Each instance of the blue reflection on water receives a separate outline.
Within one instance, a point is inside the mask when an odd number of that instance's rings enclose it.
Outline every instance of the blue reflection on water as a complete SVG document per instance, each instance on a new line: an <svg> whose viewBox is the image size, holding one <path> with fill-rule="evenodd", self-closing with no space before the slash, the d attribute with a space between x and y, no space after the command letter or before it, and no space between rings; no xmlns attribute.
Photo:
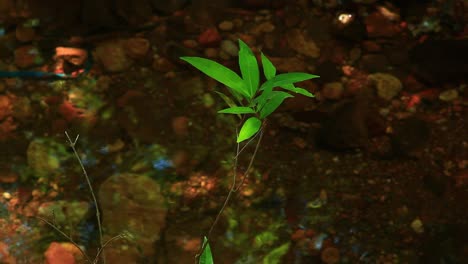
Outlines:
<svg viewBox="0 0 468 264"><path fill-rule="evenodd" d="M153 168L157 170L165 170L165 169L173 167L173 165L172 161L167 159L168 158L158 158L160 159L153 160L152 163Z"/></svg>

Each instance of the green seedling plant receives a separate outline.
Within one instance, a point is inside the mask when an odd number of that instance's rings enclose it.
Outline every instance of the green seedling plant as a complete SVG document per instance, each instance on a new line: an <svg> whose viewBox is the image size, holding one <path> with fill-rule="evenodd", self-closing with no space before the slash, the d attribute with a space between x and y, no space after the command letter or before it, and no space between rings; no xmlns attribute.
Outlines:
<svg viewBox="0 0 468 264"><path fill-rule="evenodd" d="M287 98L294 97L291 93L300 94L309 97L314 97L312 93L303 88L295 87L295 83L320 77L312 74L297 72L276 74L276 68L268 58L262 53L260 54L264 77L266 81L260 85L260 72L256 57L253 52L246 43L239 39L239 45L238 60L241 73L241 76L230 69L212 60L199 57L181 57L180 59L190 64L205 74L226 86L231 96L217 92L229 107L217 112L221 114L230 114L237 115L240 119L240 131L236 133L237 152L234 163L234 174L233 183L224 203L204 240L200 250L196 257L198 263L202 263L202 256L206 256L209 254L211 260L211 250L207 254L211 232L218 221L220 216L230 199L233 193L237 191L242 185L247 176L256 154L261 141L267 117L271 115L284 101ZM236 188L237 162L237 158L242 150L258 135L259 135L257 144L249 164L245 172L241 183ZM239 143L249 140L241 150L239 150Z"/></svg>

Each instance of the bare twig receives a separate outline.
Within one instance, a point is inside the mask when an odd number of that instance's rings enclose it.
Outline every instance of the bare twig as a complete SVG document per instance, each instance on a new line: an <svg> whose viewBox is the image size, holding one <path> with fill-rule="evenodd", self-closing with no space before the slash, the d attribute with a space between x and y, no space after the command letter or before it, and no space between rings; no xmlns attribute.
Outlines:
<svg viewBox="0 0 468 264"><path fill-rule="evenodd" d="M42 217L37 216L35 217L47 224L58 232L73 244L80 252L86 259L86 261L90 263L94 263L89 257L81 248L77 243L73 241L73 239L62 231L55 225L44 218Z"/></svg>
<svg viewBox="0 0 468 264"><path fill-rule="evenodd" d="M76 150L75 146L79 137L79 135L78 134L73 142L70 137L66 131L65 130L65 134L68 139L70 146L72 149L79 163L84 175L88 185L90 192L91 193L94 205L95 205L97 222L98 226L99 236L99 243L100 247L98 250L100 251L103 247L103 235L101 223L100 213L98 203L89 177L80 157L77 151ZM103 258L103 262L105 263L105 261Z"/></svg>
<svg viewBox="0 0 468 264"><path fill-rule="evenodd" d="M107 245L116 240L121 238L125 238L125 236L121 234L118 235L113 237L105 242L102 247L101 247L96 255L95 259L96 263L104 249Z"/></svg>

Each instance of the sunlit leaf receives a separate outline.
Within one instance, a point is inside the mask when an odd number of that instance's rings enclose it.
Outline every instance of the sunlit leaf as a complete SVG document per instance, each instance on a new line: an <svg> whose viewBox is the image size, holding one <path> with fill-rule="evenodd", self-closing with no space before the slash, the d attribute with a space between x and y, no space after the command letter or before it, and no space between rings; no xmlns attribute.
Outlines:
<svg viewBox="0 0 468 264"><path fill-rule="evenodd" d="M315 78L317 78L320 76L306 73L294 72L292 73L285 73L277 75L264 83L260 88L260 90L269 91L270 91L275 87L281 87L286 85L286 87L291 84Z"/></svg>
<svg viewBox="0 0 468 264"><path fill-rule="evenodd" d="M207 244L199 259L199 264L212 264L214 263L213 260L211 249L206 237L204 237L204 244L207 243Z"/></svg>
<svg viewBox="0 0 468 264"><path fill-rule="evenodd" d="M276 75L276 69L275 67L269 59L262 53L261 52L261 57L263 70L265 78L268 80L269 80L272 78Z"/></svg>
<svg viewBox="0 0 468 264"><path fill-rule="evenodd" d="M280 87L282 88L296 93L309 97L315 97L314 95L305 89L297 87L296 87L292 84L288 84L290 85L284 85Z"/></svg>
<svg viewBox="0 0 468 264"><path fill-rule="evenodd" d="M248 93L250 97L254 96L258 88L259 82L259 70L256 58L252 51L243 41L239 39L239 64L243 79L245 83L245 87L248 89Z"/></svg>
<svg viewBox="0 0 468 264"><path fill-rule="evenodd" d="M260 117L261 119L265 118L277 109L286 98L293 97L293 96L288 93L280 91L272 91L272 95L261 109L260 112Z"/></svg>
<svg viewBox="0 0 468 264"><path fill-rule="evenodd" d="M288 242L276 248L266 255L263 260L263 264L277 264L281 263L281 258L286 254L289 249L290 243Z"/></svg>
<svg viewBox="0 0 468 264"><path fill-rule="evenodd" d="M250 138L256 134L260 129L262 123L258 118L254 117L250 117L250 118L246 120L242 127L240 131L237 139L237 143L239 143Z"/></svg>
<svg viewBox="0 0 468 264"><path fill-rule="evenodd" d="M255 113L255 112L252 108L248 107L232 107L228 108L218 111L218 113L229 114L248 114Z"/></svg>
<svg viewBox="0 0 468 264"><path fill-rule="evenodd" d="M234 91L248 98L251 96L247 93L244 82L240 76L233 71L226 67L214 61L208 59L197 57L180 57L180 59L185 61L193 66L205 74L223 84Z"/></svg>

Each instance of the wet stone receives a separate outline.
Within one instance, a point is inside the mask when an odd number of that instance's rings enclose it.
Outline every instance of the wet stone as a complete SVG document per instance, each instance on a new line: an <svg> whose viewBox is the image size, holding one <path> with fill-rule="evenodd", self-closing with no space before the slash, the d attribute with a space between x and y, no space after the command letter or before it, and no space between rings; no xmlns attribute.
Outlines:
<svg viewBox="0 0 468 264"><path fill-rule="evenodd" d="M16 49L14 53L15 55L15 65L19 67L20 68L27 68L38 65L42 64L43 62L40 52L37 47L35 47L31 45L26 45L28 46L23 46Z"/></svg>
<svg viewBox="0 0 468 264"><path fill-rule="evenodd" d="M360 61L360 66L361 64L362 69L370 73L381 72L388 70L389 62L385 55L379 54L365 54L367 55L363 55Z"/></svg>
<svg viewBox="0 0 468 264"><path fill-rule="evenodd" d="M127 57L123 41L118 40L116 41L110 41L99 44L96 49L96 55L97 59L102 65L105 71L110 72L121 72L128 69L132 65L132 61Z"/></svg>
<svg viewBox="0 0 468 264"><path fill-rule="evenodd" d="M223 31L231 31L234 27L234 23L231 21L230 21L224 20L226 21L222 21L218 26L219 29Z"/></svg>
<svg viewBox="0 0 468 264"><path fill-rule="evenodd" d="M341 98L343 94L344 88L342 83L338 82L332 82L330 83L326 83L323 88L322 90L322 94L325 98L330 99L336 100Z"/></svg>
<svg viewBox="0 0 468 264"><path fill-rule="evenodd" d="M377 93L379 97L388 101L395 97L402 89L402 84L400 80L394 76L389 74L383 73L375 73L377 74L372 74L368 76L368 80L373 84L374 84L377 90Z"/></svg>
<svg viewBox="0 0 468 264"><path fill-rule="evenodd" d="M448 102L452 101L458 98L458 91L455 89L450 89L445 91L441 93L440 92L439 98L441 101Z"/></svg>
<svg viewBox="0 0 468 264"><path fill-rule="evenodd" d="M335 110L329 114L328 118L326 118L319 132L317 145L336 150L346 150L358 148L365 146L367 144L369 133L366 121L367 117L367 105L362 101L357 99L353 99L337 105Z"/></svg>
<svg viewBox="0 0 468 264"><path fill-rule="evenodd" d="M234 57L238 55L239 50L236 44L231 40L223 40L221 43L221 51L225 52L226 53L230 56Z"/></svg>
<svg viewBox="0 0 468 264"><path fill-rule="evenodd" d="M150 44L148 40L144 38L129 38L131 39L127 39L124 43L124 46L126 54L131 58L136 59L140 59L144 57L148 53L150 46Z"/></svg>
<svg viewBox="0 0 468 264"><path fill-rule="evenodd" d="M23 42L29 42L33 40L35 38L36 34L34 28L30 27L27 27L20 25L16 27L16 37L18 41Z"/></svg>
<svg viewBox="0 0 468 264"><path fill-rule="evenodd" d="M398 24L390 20L384 16L379 12L374 12L367 17L365 22L368 35L370 38L387 37L393 37L398 34L401 30Z"/></svg>
<svg viewBox="0 0 468 264"><path fill-rule="evenodd" d="M315 42L307 37L304 32L298 29L292 29L286 33L286 37L288 41L290 48L294 50L300 54L307 56L307 57L316 58L320 56L320 49L315 43Z"/></svg>
<svg viewBox="0 0 468 264"><path fill-rule="evenodd" d="M268 21L257 25L252 29L250 30L251 34L256 35L263 33L270 33L274 31L275 30L275 26L270 22Z"/></svg>
<svg viewBox="0 0 468 264"><path fill-rule="evenodd" d="M149 257L154 255L154 243L159 237L161 229L164 227L167 210L165 203L165 199L161 192L159 184L147 176L136 174L124 173L111 176L101 184L98 195L103 217L103 226L106 237L118 235L125 231L129 233L133 237L141 252L135 250L121 251L118 243L110 245L105 255L114 258L121 255L124 259L134 259L143 256Z"/></svg>

